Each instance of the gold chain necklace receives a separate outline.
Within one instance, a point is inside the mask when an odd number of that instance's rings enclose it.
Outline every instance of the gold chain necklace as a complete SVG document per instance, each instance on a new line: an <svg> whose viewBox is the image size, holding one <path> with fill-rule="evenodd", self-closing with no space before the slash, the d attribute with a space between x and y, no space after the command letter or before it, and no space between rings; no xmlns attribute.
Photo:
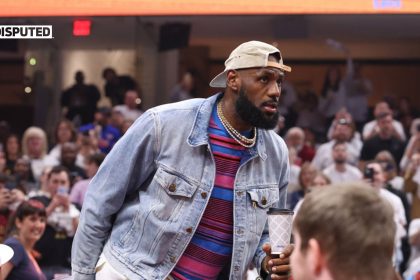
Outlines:
<svg viewBox="0 0 420 280"><path fill-rule="evenodd" d="M226 119L223 114L221 102L218 102L217 107L217 114L222 124L231 137L240 144L240 145L244 147L249 148L254 146L256 142L257 131L255 127L253 129L253 138L250 139L244 136L234 128L231 125Z"/></svg>

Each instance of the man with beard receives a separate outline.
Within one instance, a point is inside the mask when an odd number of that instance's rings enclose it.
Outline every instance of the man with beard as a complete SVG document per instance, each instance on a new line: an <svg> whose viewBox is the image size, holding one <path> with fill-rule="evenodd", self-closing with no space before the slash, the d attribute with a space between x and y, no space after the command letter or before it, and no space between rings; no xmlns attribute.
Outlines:
<svg viewBox="0 0 420 280"><path fill-rule="evenodd" d="M347 163L347 146L345 142L338 142L333 143L332 152L332 156L334 163L323 170L323 173L329 177L332 183L349 182L360 181L363 177L363 175L359 169Z"/></svg>
<svg viewBox="0 0 420 280"><path fill-rule="evenodd" d="M242 44L233 51L225 63L226 69L211 81L210 86L225 90L207 99L196 99L155 107L145 112L132 126L109 153L90 185L86 194L81 221L73 244L72 265L74 279L205 279L244 279L249 266L256 266L259 272L270 275L272 279L288 279L289 269L289 259L293 246L288 246L283 253L276 257L271 257L266 221L269 207L285 207L289 170L287 149L283 140L270 129L276 125L278 117L278 103L285 71L292 69L284 64L279 49L262 42L251 41Z"/></svg>

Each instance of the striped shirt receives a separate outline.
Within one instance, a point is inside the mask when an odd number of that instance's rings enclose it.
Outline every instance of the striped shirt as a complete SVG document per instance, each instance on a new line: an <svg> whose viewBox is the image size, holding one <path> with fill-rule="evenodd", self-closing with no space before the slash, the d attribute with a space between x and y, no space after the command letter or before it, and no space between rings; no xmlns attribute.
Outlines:
<svg viewBox="0 0 420 280"><path fill-rule="evenodd" d="M207 206L202 218L192 239L171 274L174 279L217 279L224 266L229 265L231 260L233 240L233 193L235 177L240 164L246 161L250 156L249 151L238 143L228 134L217 115L215 104L213 110L208 129L210 143L216 166L216 171L215 184Z"/></svg>

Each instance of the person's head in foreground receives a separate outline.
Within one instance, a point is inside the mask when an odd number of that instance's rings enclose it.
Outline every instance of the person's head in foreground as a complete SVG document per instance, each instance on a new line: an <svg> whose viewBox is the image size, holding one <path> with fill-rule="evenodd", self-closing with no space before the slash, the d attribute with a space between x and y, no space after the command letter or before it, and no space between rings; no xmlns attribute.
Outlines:
<svg viewBox="0 0 420 280"><path fill-rule="evenodd" d="M294 221L293 231L295 240L295 249L291 257L293 280L310 280L314 279L325 280L331 279L338 280L353 280L393 279L394 275L392 264L392 258L394 245L395 225L393 217L393 211L390 205L380 197L378 193L360 183L341 186L334 186L323 188L318 188L306 196L304 201Z"/></svg>

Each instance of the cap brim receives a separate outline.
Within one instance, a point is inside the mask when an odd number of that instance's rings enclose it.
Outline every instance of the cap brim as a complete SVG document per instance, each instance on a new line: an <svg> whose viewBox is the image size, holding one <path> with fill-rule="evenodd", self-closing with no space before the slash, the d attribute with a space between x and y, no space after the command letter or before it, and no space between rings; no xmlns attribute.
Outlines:
<svg viewBox="0 0 420 280"><path fill-rule="evenodd" d="M209 84L211 87L216 88L225 88L226 86L226 79L227 81L226 75L227 71L225 71L219 74L214 78L212 80Z"/></svg>
<svg viewBox="0 0 420 280"><path fill-rule="evenodd" d="M13 249L10 247L6 245L2 244L0 244L0 265L2 265L8 262L13 257L14 253Z"/></svg>

